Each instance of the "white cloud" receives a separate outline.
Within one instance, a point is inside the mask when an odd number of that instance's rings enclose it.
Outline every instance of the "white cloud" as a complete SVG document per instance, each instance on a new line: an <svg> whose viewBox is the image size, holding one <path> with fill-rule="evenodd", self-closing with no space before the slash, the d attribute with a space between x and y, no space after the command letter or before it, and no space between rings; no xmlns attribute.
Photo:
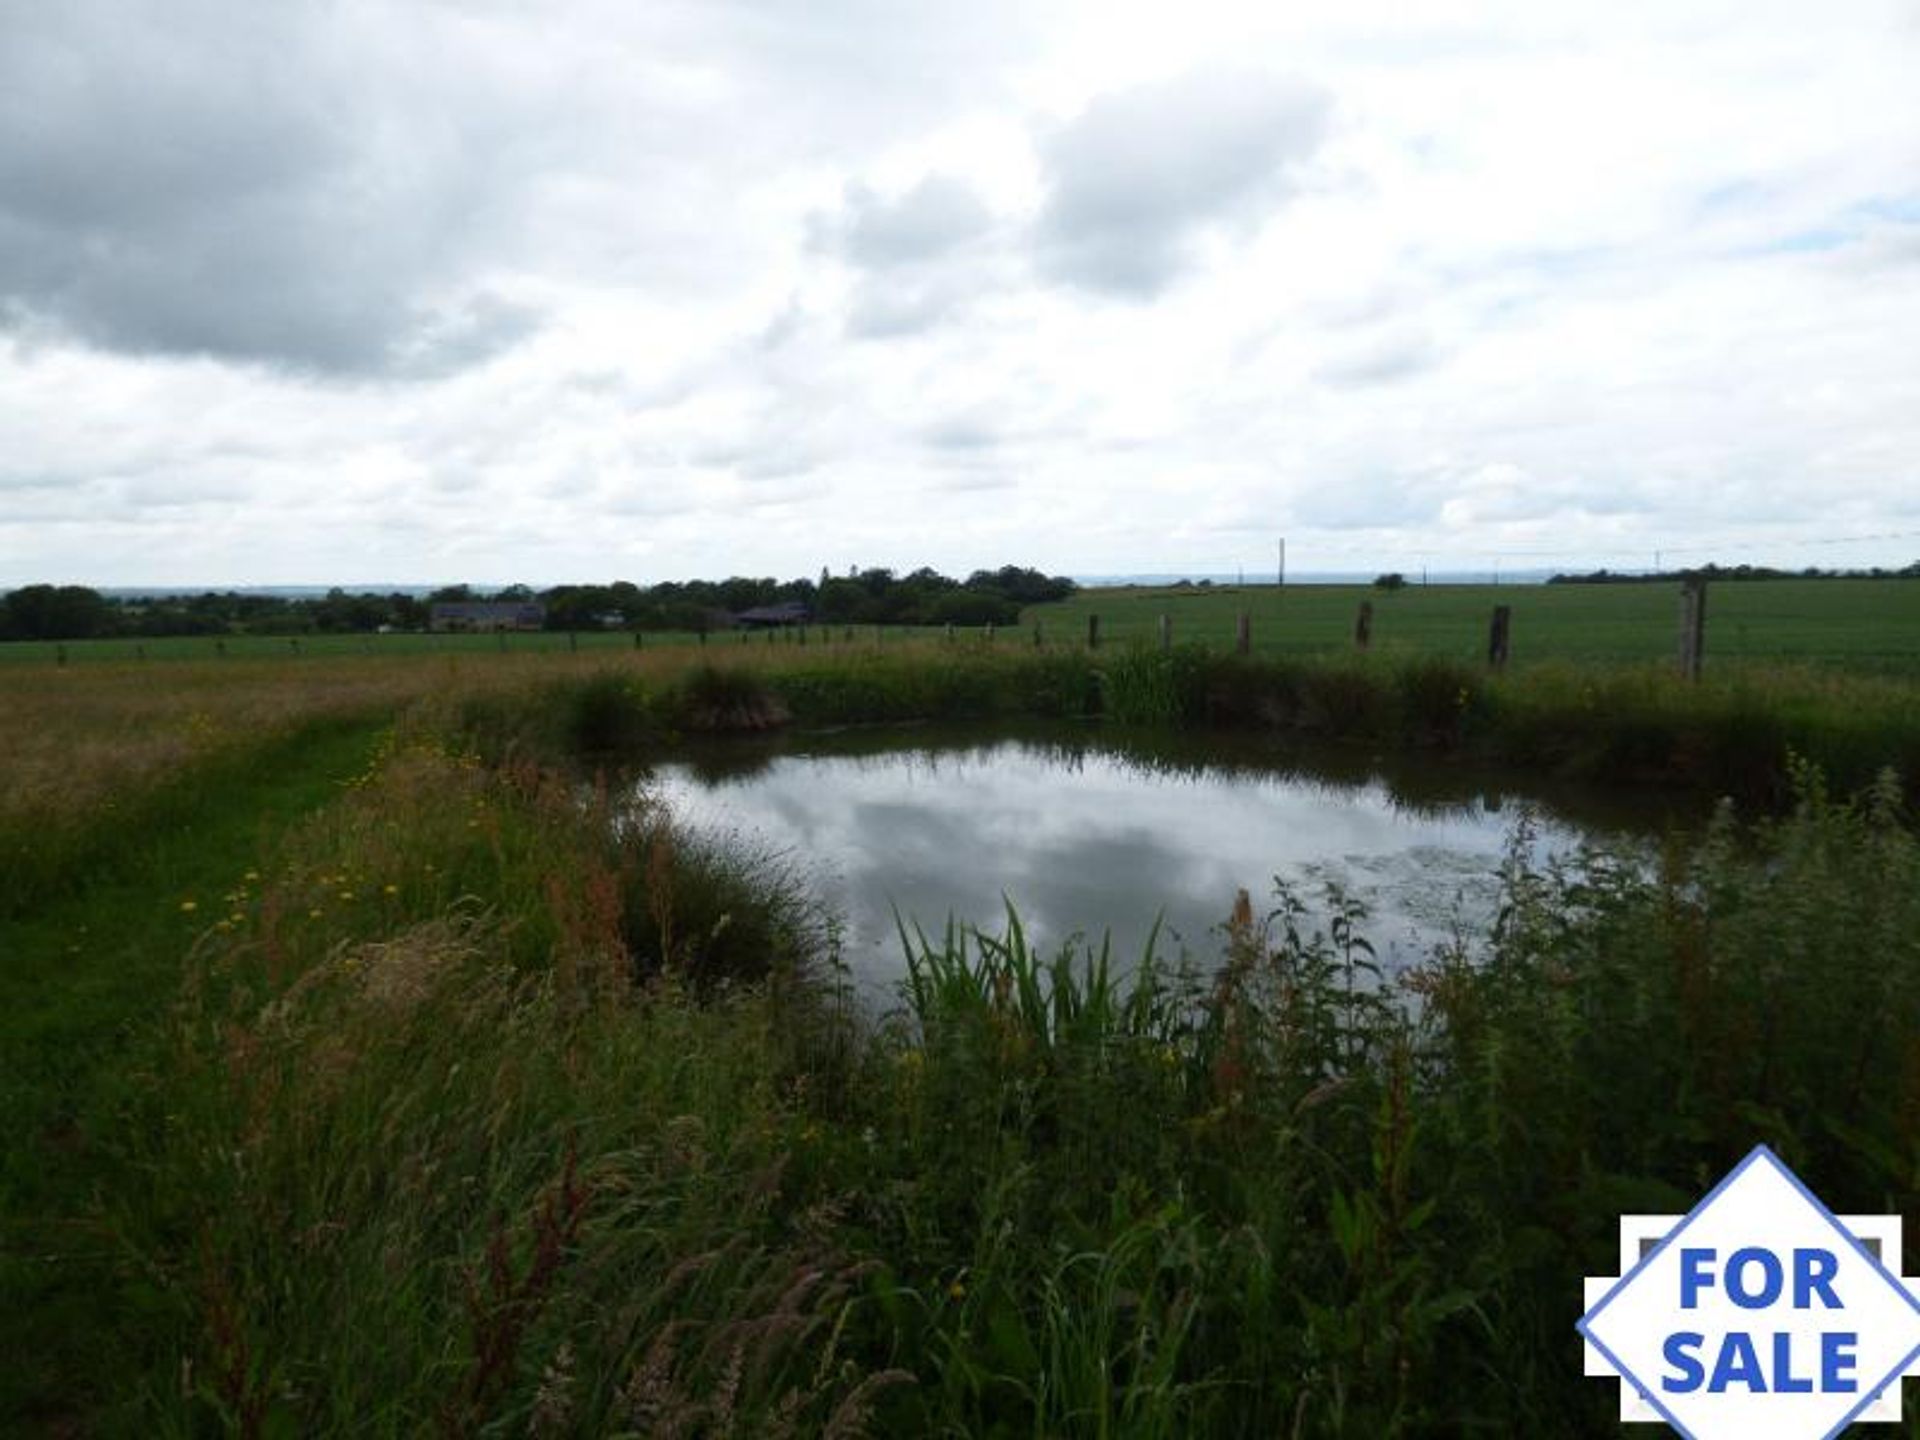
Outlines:
<svg viewBox="0 0 1920 1440"><path fill-rule="evenodd" d="M1920 527L1920 116L1909 99L1920 28L1894 0L1604 7L1498 0L1426 5L1061 4L722 1L708 6L291 4L0 4L0 584L655 578L732 571L811 575L824 562L967 568L1010 560L1084 572L1262 569L1282 528L1297 570L1537 550L1573 564L1625 563L1665 545L1760 542L1782 563L1907 560L1920 544L1808 549L1809 538Z"/></svg>

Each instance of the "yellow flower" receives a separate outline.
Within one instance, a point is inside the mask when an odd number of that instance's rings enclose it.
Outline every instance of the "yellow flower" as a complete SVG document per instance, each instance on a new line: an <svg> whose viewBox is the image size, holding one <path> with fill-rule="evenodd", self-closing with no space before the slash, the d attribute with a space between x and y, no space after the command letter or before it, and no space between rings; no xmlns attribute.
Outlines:
<svg viewBox="0 0 1920 1440"><path fill-rule="evenodd" d="M261 878L259 872L255 870L248 870L243 877L246 882L256 882Z"/></svg>
<svg viewBox="0 0 1920 1440"><path fill-rule="evenodd" d="M196 911L198 907L197 902L191 899L186 899L181 902L180 909L182 913L190 914Z"/></svg>
<svg viewBox="0 0 1920 1440"><path fill-rule="evenodd" d="M323 911L319 908L311 908L308 913L308 919L318 919L322 917Z"/></svg>
<svg viewBox="0 0 1920 1440"><path fill-rule="evenodd" d="M339 892L338 897L342 902L350 902L355 898L354 893L350 890L343 890Z"/></svg>
<svg viewBox="0 0 1920 1440"><path fill-rule="evenodd" d="M394 896L398 894L398 886L390 883L383 886L383 894L390 896Z"/></svg>
<svg viewBox="0 0 1920 1440"><path fill-rule="evenodd" d="M948 1293L951 1299L958 1301L964 1299L967 1293L966 1285L957 1277L948 1287Z"/></svg>

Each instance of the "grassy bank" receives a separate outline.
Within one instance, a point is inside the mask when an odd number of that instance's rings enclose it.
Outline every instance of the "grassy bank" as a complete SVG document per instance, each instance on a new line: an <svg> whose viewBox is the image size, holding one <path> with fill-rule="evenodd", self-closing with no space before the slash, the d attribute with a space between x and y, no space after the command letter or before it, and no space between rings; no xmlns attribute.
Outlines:
<svg viewBox="0 0 1920 1440"><path fill-rule="evenodd" d="M1811 761L1845 789L1867 785L1883 767L1920 777L1920 683L1783 666L1685 684L1662 667L1583 668L1543 665L1505 675L1427 656L1242 657L1186 646L1164 652L1137 644L1094 651L987 645L976 641L871 651L788 652L778 663L693 664L649 677L611 672L537 693L496 692L467 704L457 719L492 754L609 754L670 745L679 735L880 721L1099 717L1126 725L1266 731L1431 755L1438 764L1453 756L1586 780L1686 788L1734 797L1757 810L1784 805L1795 760Z"/></svg>
<svg viewBox="0 0 1920 1440"><path fill-rule="evenodd" d="M1911 692L1889 682L1802 673L1682 688L1651 672L1517 674L1498 681L1444 662L1233 660L1192 651L1039 651L1002 645L773 655L716 667L666 658L544 659L514 675L416 674L327 732L268 722L301 707L208 688L192 700L225 740L173 762L128 763L62 822L82 829L159 793L179 808L108 849L110 878L26 885L6 934L8 979L41 1039L16 1106L5 1254L13 1424L110 1433L958 1434L1611 1434L1612 1392L1579 1376L1579 1277L1612 1269L1619 1212L1681 1210L1756 1140L1769 1141L1840 1211L1915 1210L1920 1155L1920 851L1893 780L1843 804L1788 749L1864 774L1915 734ZM1227 921L1222 953L1134 968L1139 957L1032 953L1019 932L919 938L901 1013L884 1024L849 1013L836 984L833 921L770 859L699 846L601 772L692 733L875 719L1089 713L1140 723L1293 729L1645 779L1765 778L1778 817L1676 843L1653 871L1599 855L1539 874L1516 837L1499 921L1403 979L1373 975L1364 915L1339 895L1257 897ZM143 727L103 705L74 741ZM171 703L128 682L124 704L158 715Z"/></svg>
<svg viewBox="0 0 1920 1440"><path fill-rule="evenodd" d="M145 1302L114 1343L136 1380L115 1394L114 1423L148 1432L330 1433L492 1427L546 1434L1183 1434L1606 1433L1613 1396L1581 1380L1571 1330L1581 1275L1608 1267L1620 1210L1680 1210L1749 1144L1767 1139L1840 1208L1911 1209L1920 1097L1904 1057L1920 1011L1920 850L1884 795L1841 807L1810 787L1792 816L1736 843L1727 829L1653 876L1597 858L1560 875L1509 868L1504 922L1404 981L1417 1013L1371 982L1364 919L1336 900L1316 923L1287 896L1237 917L1219 974L1164 968L1123 986L1095 956L1030 954L1018 932L924 943L901 1022L875 1030L841 1014L803 946L758 979L710 968L732 921L692 915L660 885L659 834L601 826L539 778L434 748L397 749L339 805L294 830L225 927L207 935L113 1135L122 1184L100 1198L92 1219L116 1237Z"/></svg>

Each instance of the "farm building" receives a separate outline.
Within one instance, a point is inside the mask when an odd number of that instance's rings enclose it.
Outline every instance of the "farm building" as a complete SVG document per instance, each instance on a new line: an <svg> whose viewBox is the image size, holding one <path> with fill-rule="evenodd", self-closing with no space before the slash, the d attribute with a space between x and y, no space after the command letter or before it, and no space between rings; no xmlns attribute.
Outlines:
<svg viewBox="0 0 1920 1440"><path fill-rule="evenodd" d="M809 618L807 607L801 602L784 602L775 605L752 608L737 614L734 618L739 625L749 628L801 625L806 623Z"/></svg>
<svg viewBox="0 0 1920 1440"><path fill-rule="evenodd" d="M429 624L432 631L524 631L541 629L545 621L545 605L532 601L500 601L496 602L437 602L430 605Z"/></svg>

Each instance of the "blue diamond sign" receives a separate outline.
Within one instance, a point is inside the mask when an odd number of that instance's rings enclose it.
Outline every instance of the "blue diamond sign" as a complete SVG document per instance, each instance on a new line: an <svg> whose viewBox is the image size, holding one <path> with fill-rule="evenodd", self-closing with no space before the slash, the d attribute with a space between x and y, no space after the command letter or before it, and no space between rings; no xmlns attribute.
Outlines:
<svg viewBox="0 0 1920 1440"><path fill-rule="evenodd" d="M1587 1310L1576 1326L1587 1343L1587 1374L1619 1377L1622 1421L1664 1422L1692 1440L1821 1440L1858 1421L1900 1420L1902 1377L1920 1365L1920 1297L1901 1271L1899 1216L1837 1217L1764 1144L1751 1152L1687 1216L1623 1216L1620 1274L1587 1279Z"/></svg>

